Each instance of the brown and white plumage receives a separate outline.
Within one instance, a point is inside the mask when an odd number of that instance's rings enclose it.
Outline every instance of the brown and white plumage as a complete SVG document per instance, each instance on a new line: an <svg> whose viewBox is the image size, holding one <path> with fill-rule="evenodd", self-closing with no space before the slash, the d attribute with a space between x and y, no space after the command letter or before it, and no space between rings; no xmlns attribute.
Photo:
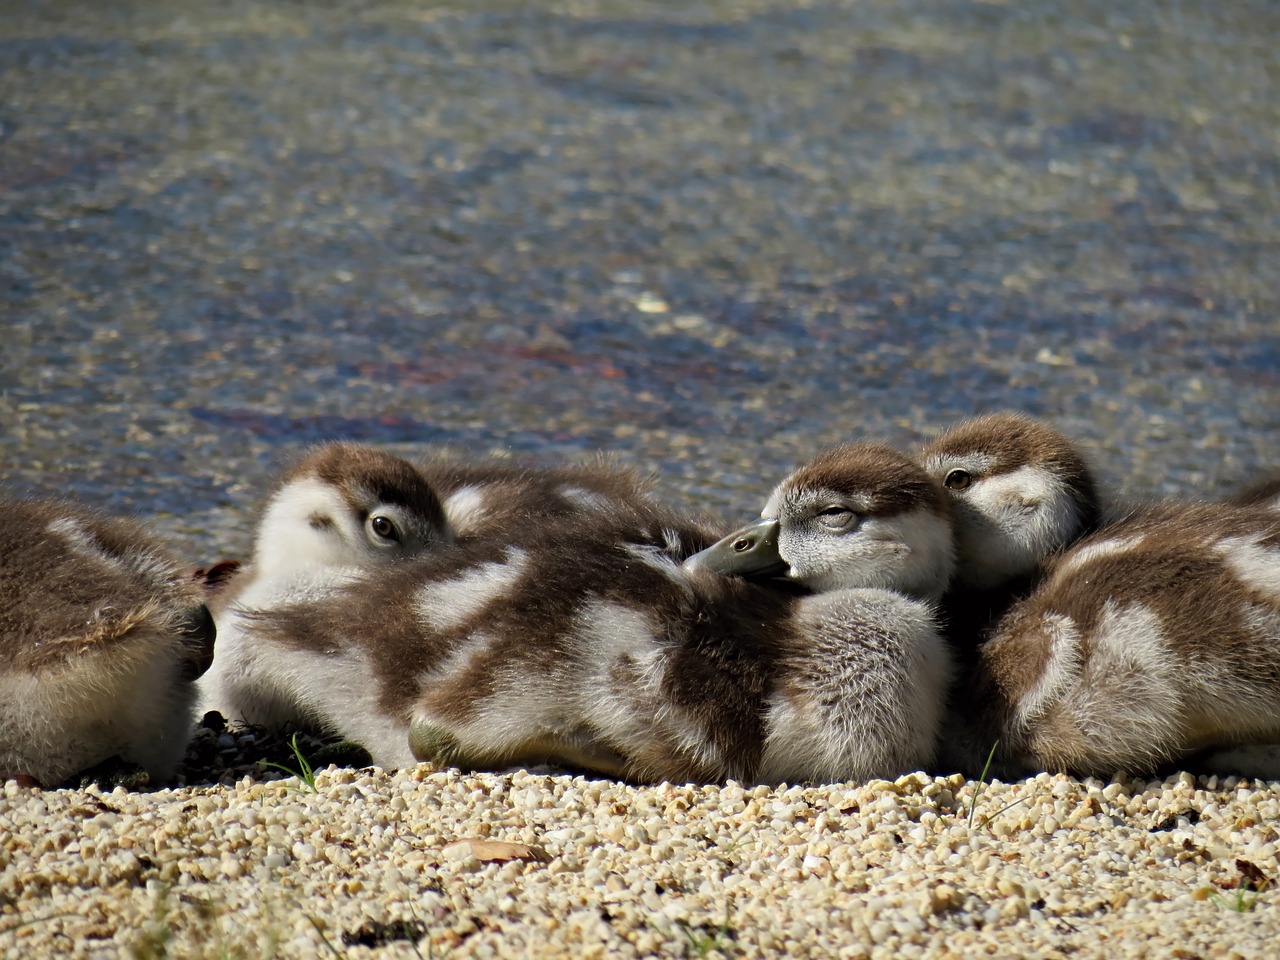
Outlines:
<svg viewBox="0 0 1280 960"><path fill-rule="evenodd" d="M356 570L386 566L454 538L442 505L434 490L409 461L368 446L338 442L316 447L282 474L267 497L257 523L252 560L219 593L219 605L256 606L314 590L322 592L334 578Z"/></svg>
<svg viewBox="0 0 1280 960"><path fill-rule="evenodd" d="M1148 508L1085 539L1049 563L1042 585L1004 617L982 649L973 705L987 739L1000 741L999 755L1016 768L1061 770L1103 776L1119 771L1146 772L1207 747L1280 741L1280 516L1269 510L1218 504L1183 504Z"/></svg>
<svg viewBox="0 0 1280 960"><path fill-rule="evenodd" d="M818 770L843 778L887 777L933 762L953 663L934 619L934 607L953 575L951 508L940 485L906 457L881 444L854 443L819 454L775 487L758 521L728 536L685 565L735 576L778 577L813 592L791 600L795 653L788 657L769 707L766 745L777 762L791 764L812 779Z"/></svg>
<svg viewBox="0 0 1280 960"><path fill-rule="evenodd" d="M1003 614L1035 586L1048 559L1099 525L1102 509L1093 472L1075 445L1050 424L1018 414L996 413L967 420L944 432L921 451L920 462L934 479L946 488L953 504L956 562L955 575L941 604L947 635L963 663Z"/></svg>
<svg viewBox="0 0 1280 960"><path fill-rule="evenodd" d="M635 595L634 603L651 608L688 602L678 561L711 541L710 535L660 507L637 509L620 505L607 515L571 514L555 524L521 524L504 536L465 540L402 565L346 583L329 596L258 612L251 623L257 648L274 650L276 671L302 716L314 724L363 743L382 766L401 766L415 761L410 746L411 720L419 707L466 745L439 753L435 759L484 766L554 758L613 773L619 763L613 752L573 725L565 696L591 696L589 682L549 686L546 677L565 678L583 662L594 663L635 640L636 618L616 598ZM537 726L539 710L560 718L550 731ZM649 717L637 713L629 722L648 728ZM630 685L624 671L614 678L619 685Z"/></svg>
<svg viewBox="0 0 1280 960"><path fill-rule="evenodd" d="M883 563L897 563L912 545L883 549L884 519L875 512L877 475L839 478L840 501L865 511L867 522L846 529L847 542L871 539L862 573L847 573L840 585L811 597L723 576L699 562L682 562L714 540L708 529L654 504L624 504L434 551L378 575L343 584L329 596L265 612L253 624L259 641L282 652L296 697L317 723L367 745L378 763L394 766L420 759L488 768L550 759L637 780L838 779L897 775L931 759L948 662L927 604L883 587ZM924 478L937 522L944 545L949 541L941 492ZM883 470L883 459L850 453L847 466ZM917 538L924 526L908 523L900 531Z"/></svg>
<svg viewBox="0 0 1280 960"><path fill-rule="evenodd" d="M260 611L319 600L342 584L370 572L383 571L453 539L442 503L413 463L374 448L352 443L329 443L313 449L281 475L265 502L257 526L252 560L211 595L210 602L218 626L219 640L212 666L200 682L202 710L219 710L226 718L273 726L301 720L284 663L279 663L271 646L259 644L253 625Z"/></svg>
<svg viewBox="0 0 1280 960"><path fill-rule="evenodd" d="M279 477L260 514L252 560L210 598L221 633L217 657L202 685L204 709L217 709L229 718L270 726L313 721L295 694L296 679L273 645L261 643L253 625L259 616L274 609L319 600L347 581L383 571L456 541L463 543L488 536L505 537L522 528L577 514L593 515L619 504L649 502L648 484L629 471L604 464L539 468L497 460L467 462L436 460L419 464L366 445L338 442L316 447Z"/></svg>
<svg viewBox="0 0 1280 960"><path fill-rule="evenodd" d="M212 657L214 630L201 589L157 541L136 524L58 501L5 499L0 505L0 780L24 775L50 786L113 756L142 765L156 781L172 776L193 731L194 682Z"/></svg>
<svg viewBox="0 0 1280 960"><path fill-rule="evenodd" d="M770 706L767 740L774 757L788 757L806 771L824 768L849 778L885 776L928 765L935 756L953 660L934 620L934 607L951 579L954 563L950 505L941 487L912 461L883 444L848 444L822 453L784 479L769 497L760 520L726 537L686 565L700 569L759 578L778 577L813 592L791 600L793 641L801 652L788 660Z"/></svg>
<svg viewBox="0 0 1280 960"><path fill-rule="evenodd" d="M617 505L651 504L653 481L602 459L594 463L557 466L528 465L496 458L468 461L439 458L417 464L422 476L440 498L455 539L462 540L503 535L524 524L542 524L563 517L609 511Z"/></svg>
<svg viewBox="0 0 1280 960"><path fill-rule="evenodd" d="M1135 505L1101 522L1096 489L1084 460L1065 437L1046 424L1014 415L978 418L942 436L924 451L923 463L950 488L956 507L958 575L945 603L962 644L982 641L957 691L957 759L976 768L994 743L1006 774L1046 769L1105 776L1120 770L1141 772L1178 761L1205 747L1268 741L1280 734L1280 573L1280 514L1244 504L1266 498L1260 487L1241 495L1237 503L1169 503Z"/></svg>
<svg viewBox="0 0 1280 960"><path fill-rule="evenodd" d="M996 413L965 421L941 435L921 451L920 462L950 493L954 507L957 562L955 583L968 589L995 589L1032 577L1042 562L1098 525L1102 511L1093 472L1075 445L1049 424L1020 414Z"/></svg>

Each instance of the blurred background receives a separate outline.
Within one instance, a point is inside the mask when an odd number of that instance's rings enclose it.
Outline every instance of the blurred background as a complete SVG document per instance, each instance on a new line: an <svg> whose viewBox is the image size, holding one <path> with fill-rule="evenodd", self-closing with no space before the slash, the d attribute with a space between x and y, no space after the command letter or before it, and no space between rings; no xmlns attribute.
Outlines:
<svg viewBox="0 0 1280 960"><path fill-rule="evenodd" d="M336 436L384 444L409 455L502 453L542 462L612 451L620 462L659 472L668 497L735 521L757 511L773 482L823 444L879 437L910 449L953 420L995 408L1048 416L1079 440L1123 492L1215 496L1280 460L1280 8L1268 0L1115 3L1110 0L597 2L194 0L108 4L3 0L0 15L0 485L18 494L60 494L155 519L162 532L187 538L194 560L247 551L254 504L279 463L306 444Z"/></svg>

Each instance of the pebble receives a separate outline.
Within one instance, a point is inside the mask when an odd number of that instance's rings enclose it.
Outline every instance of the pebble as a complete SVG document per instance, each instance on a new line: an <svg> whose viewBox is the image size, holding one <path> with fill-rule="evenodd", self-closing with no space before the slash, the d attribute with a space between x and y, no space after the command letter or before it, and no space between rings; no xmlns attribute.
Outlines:
<svg viewBox="0 0 1280 960"><path fill-rule="evenodd" d="M1247 875L1278 879L1276 817L1280 785L1175 776L1163 782L1121 785L1045 775L981 790L972 827L967 818L976 783L918 775L892 782L784 787L628 785L561 775L464 774L421 767L397 772L329 768L318 773L315 794L245 777L232 784L182 787L152 792L5 789L0 811L0 955L5 957L143 955L157 935L157 916L171 932L165 948L170 956L259 955L277 941L281 957L319 958L369 928L390 936L426 934L398 955L476 956L574 955L870 956L1094 955L1105 942L1108 957L1212 954L1215 944L1230 943L1240 956L1265 956L1280 936L1280 898L1274 889L1252 890ZM489 861L473 853L473 838L540 847L546 859Z"/></svg>

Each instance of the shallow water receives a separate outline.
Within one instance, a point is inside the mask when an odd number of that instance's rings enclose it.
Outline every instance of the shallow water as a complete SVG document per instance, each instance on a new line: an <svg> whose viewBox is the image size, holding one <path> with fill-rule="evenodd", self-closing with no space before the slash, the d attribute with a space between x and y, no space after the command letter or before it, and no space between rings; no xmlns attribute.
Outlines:
<svg viewBox="0 0 1280 960"><path fill-rule="evenodd" d="M640 4L565 2L535 13L518 4L176 2L125 11L70 3L7 4L0 41L0 482L18 493L61 493L154 516L202 555L245 550L252 503L278 461L302 444L341 435L416 453L509 451L520 458L584 457L600 448L661 475L668 495L734 519L757 510L772 482L823 444L863 436L911 446L951 420L990 408L1014 408L1052 417L1083 442L1111 480L1125 490L1214 496L1280 460L1280 346L1276 278L1280 270L1280 13L1271 3L1185 3L1119 11L1102 2L937 4L929 2Z"/></svg>

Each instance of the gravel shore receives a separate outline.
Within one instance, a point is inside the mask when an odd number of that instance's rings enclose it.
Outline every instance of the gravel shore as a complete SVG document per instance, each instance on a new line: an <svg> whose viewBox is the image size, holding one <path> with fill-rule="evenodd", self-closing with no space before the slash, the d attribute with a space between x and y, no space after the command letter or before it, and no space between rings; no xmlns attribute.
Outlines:
<svg viewBox="0 0 1280 960"><path fill-rule="evenodd" d="M807 786L647 786L528 772L468 774L422 766L397 772L329 767L315 775L314 790L297 778L133 792L101 789L38 791L7 784L0 805L0 946L6 957L516 956L1171 957L1271 957L1280 938L1280 915L1275 892L1280 785L1179 774L1163 781L1101 782L1046 775L1007 785L912 774L893 782Z"/></svg>

